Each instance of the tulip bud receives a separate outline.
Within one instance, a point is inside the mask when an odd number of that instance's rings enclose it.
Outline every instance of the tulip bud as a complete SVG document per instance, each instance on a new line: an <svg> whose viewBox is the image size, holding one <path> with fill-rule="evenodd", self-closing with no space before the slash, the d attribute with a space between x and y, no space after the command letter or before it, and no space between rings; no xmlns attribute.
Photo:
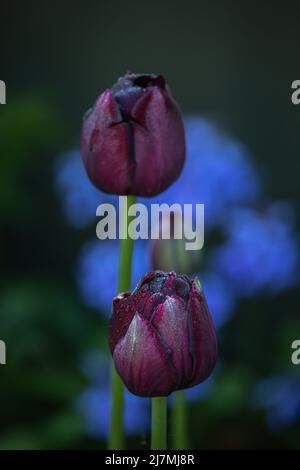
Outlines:
<svg viewBox="0 0 300 470"><path fill-rule="evenodd" d="M128 73L123 77L110 89L102 93L91 110L86 113L83 123L82 140L82 156L89 178L95 186L105 192L122 195L153 196L163 191L177 179L181 172L185 158L185 143L184 130L180 112L177 105L173 99L164 78L160 75Z"/></svg>
<svg viewBox="0 0 300 470"><path fill-rule="evenodd" d="M109 327L109 338L110 346L116 368L128 389L134 394L145 397L166 396L177 390L191 387L204 381L211 373L215 365L217 352L217 344L215 331L204 295L197 280L191 280L185 275L179 275L174 272L153 271L148 273L142 278L133 292L126 292L115 297L113 301L113 310Z"/></svg>
<svg viewBox="0 0 300 470"><path fill-rule="evenodd" d="M172 271L176 271L188 273L193 273L198 270L202 260L202 251L198 250L186 250L186 244L188 241L184 233L182 238L175 238L175 226L177 222L181 225L182 221L181 214L174 212L162 213L162 216L159 221L159 238L151 239L150 244L150 251L151 269L155 270ZM163 226L167 229L170 234L170 238L163 238Z"/></svg>

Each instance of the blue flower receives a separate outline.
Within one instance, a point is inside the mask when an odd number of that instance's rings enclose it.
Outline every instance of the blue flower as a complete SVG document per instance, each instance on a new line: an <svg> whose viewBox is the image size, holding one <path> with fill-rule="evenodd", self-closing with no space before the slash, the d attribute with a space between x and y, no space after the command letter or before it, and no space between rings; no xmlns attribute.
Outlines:
<svg viewBox="0 0 300 470"><path fill-rule="evenodd" d="M293 225L287 206L276 204L261 212L249 208L232 211L228 216L226 229L227 233L227 239L225 243L214 251L211 256L211 267L219 273L232 284L240 295L253 295L265 291L276 293L292 285L298 281L298 274L299 252Z"/></svg>
<svg viewBox="0 0 300 470"><path fill-rule="evenodd" d="M267 423L271 430L278 430L288 426L299 420L300 422L300 376L284 374L286 375L276 375L262 380L255 386L253 394L253 405L257 408L263 408L267 410Z"/></svg>
<svg viewBox="0 0 300 470"><path fill-rule="evenodd" d="M119 241L109 240L102 241L96 240L85 243L79 256L79 259L76 265L75 274L79 291L86 305L108 315L110 312L113 298L117 292L118 265L119 253ZM148 251L148 244L144 241L139 240L135 242L133 260L133 264L132 287L134 288L141 276L150 269L150 261Z"/></svg>

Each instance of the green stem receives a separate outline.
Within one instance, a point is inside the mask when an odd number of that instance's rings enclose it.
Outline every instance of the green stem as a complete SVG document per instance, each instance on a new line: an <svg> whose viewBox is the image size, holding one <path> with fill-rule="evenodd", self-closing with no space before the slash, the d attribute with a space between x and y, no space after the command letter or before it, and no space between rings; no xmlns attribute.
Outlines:
<svg viewBox="0 0 300 470"><path fill-rule="evenodd" d="M187 421L187 405L185 397L184 391L179 391L175 393L175 401L172 412L172 432L173 430L172 449L175 450L188 450Z"/></svg>
<svg viewBox="0 0 300 470"><path fill-rule="evenodd" d="M108 447L112 450L120 450L124 448L123 414L124 403L123 390L123 384L112 363L111 388L112 397L111 424ZM128 209L135 201L135 196L123 196L123 204L127 203L127 210L123 206L122 221L122 232L125 238L120 240L120 257L119 266L118 289L117 294L131 289L131 270L134 241L128 237L128 227L130 220L128 216Z"/></svg>
<svg viewBox="0 0 300 470"><path fill-rule="evenodd" d="M152 409L151 432L151 450L165 450L167 447L167 435L166 431L167 423L167 412L166 397L159 397L155 398L152 398Z"/></svg>

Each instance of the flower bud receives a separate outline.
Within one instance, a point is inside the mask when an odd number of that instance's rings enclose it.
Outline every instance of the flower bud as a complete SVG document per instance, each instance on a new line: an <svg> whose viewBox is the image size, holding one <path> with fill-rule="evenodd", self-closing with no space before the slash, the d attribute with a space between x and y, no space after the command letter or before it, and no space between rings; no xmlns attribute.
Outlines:
<svg viewBox="0 0 300 470"><path fill-rule="evenodd" d="M182 218L180 213L167 211L166 213L162 212L162 216L159 220L158 233L159 231L159 238L153 238L150 242L150 253L151 269L154 270L173 271L189 273L193 273L198 271L202 260L202 250L186 250L186 244L192 239L187 239L183 230L182 237L175 237L175 228L177 223L182 228ZM164 238L163 231L164 228L171 237Z"/></svg>
<svg viewBox="0 0 300 470"><path fill-rule="evenodd" d="M97 100L93 108L86 113L83 124L81 148L83 161L90 179L95 186L104 192L122 195L153 196L163 191L177 179L181 172L185 158L185 143L184 130L180 112L177 105L173 99L164 78L160 75L127 73L109 90L104 91Z"/></svg>
<svg viewBox="0 0 300 470"><path fill-rule="evenodd" d="M142 278L133 292L126 292L115 297L113 301L113 310L109 327L109 338L110 346L116 368L128 389L134 394L145 397L166 396L177 390L191 387L204 381L211 373L216 363L217 347L216 334L204 295L197 280L191 280L185 275L178 275L174 272L153 271L148 273Z"/></svg>

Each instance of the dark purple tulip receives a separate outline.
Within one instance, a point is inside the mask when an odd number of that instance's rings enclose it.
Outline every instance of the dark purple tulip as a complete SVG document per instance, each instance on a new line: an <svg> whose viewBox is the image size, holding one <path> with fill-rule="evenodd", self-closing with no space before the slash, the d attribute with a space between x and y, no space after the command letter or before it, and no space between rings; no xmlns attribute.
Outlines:
<svg viewBox="0 0 300 470"><path fill-rule="evenodd" d="M121 294L113 299L113 312L110 320L109 331L110 346L116 368L128 389L134 394L145 397L166 396L176 390L187 388L202 382L210 375L216 363L217 347L216 334L204 295L197 280L191 280L185 275L179 275L174 272L153 271L148 273L142 278L134 291Z"/></svg>
<svg viewBox="0 0 300 470"><path fill-rule="evenodd" d="M93 184L104 192L122 195L153 196L163 191L177 179L181 172L185 158L185 143L184 130L180 112L163 77L151 74L134 74L129 72L123 77L109 90L104 91L100 96L92 109L87 112L84 118L81 144L83 161L89 177Z"/></svg>

